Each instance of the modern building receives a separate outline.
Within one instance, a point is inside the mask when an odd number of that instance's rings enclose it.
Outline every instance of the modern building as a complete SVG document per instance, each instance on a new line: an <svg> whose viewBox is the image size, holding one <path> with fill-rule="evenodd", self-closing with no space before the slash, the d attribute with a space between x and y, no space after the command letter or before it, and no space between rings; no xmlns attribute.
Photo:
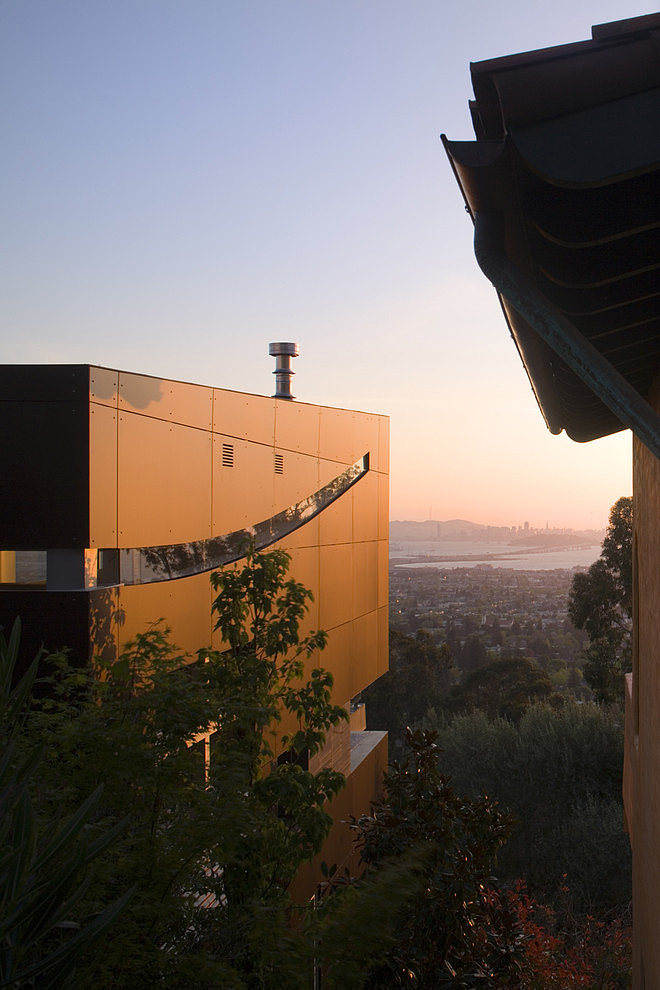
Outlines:
<svg viewBox="0 0 660 990"><path fill-rule="evenodd" d="M629 427L633 431L635 616L633 672L627 683L624 804L633 853L634 944L634 988L660 988L660 673L660 71L660 13L594 26L590 40L476 63L472 67L474 98L470 106L476 142L443 141L475 230L475 252L481 269L497 290L505 317L549 430L588 442Z"/></svg>
<svg viewBox="0 0 660 990"><path fill-rule="evenodd" d="M23 661L28 662L42 643L51 650L65 646L83 663L100 654L113 659L134 636L162 617L171 631L172 642L190 655L214 642L209 571L242 557L249 542L286 549L292 556L290 574L315 594L306 628L327 630L329 643L319 662L334 674L334 699L351 711L351 724L333 730L316 762L345 772L349 783L337 800L337 817L367 810L378 789L387 760L385 733L367 733L359 693L388 668L388 564L389 426L388 417L172 381L85 365L0 367L0 435L3 441L0 479L0 624L8 628L18 614L23 622ZM348 829L336 832L323 856L339 863L349 847Z"/></svg>

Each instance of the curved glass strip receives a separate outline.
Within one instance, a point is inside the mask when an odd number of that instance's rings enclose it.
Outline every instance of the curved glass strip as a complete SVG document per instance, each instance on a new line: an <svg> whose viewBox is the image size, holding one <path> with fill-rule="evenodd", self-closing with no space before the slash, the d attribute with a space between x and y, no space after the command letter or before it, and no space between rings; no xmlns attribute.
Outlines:
<svg viewBox="0 0 660 990"><path fill-rule="evenodd" d="M215 569L244 557L250 545L259 550L265 549L307 523L324 510L366 475L369 469L369 452L318 491L279 513L250 527L210 539L179 544L127 549L107 549L100 551L101 559L108 562L103 566L103 584L121 583L127 585L137 585L160 582L194 575Z"/></svg>

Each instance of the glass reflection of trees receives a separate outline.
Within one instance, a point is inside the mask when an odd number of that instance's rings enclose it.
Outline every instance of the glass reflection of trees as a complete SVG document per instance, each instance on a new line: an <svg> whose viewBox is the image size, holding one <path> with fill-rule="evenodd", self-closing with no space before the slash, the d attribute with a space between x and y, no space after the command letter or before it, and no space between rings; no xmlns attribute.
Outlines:
<svg viewBox="0 0 660 990"><path fill-rule="evenodd" d="M109 572L103 576L106 583L121 583L127 585L147 584L185 577L212 570L240 559L252 544L257 550L264 549L304 525L344 494L369 471L369 452L316 492L279 513L250 527L210 539L178 544L119 550L116 557L117 563L113 582Z"/></svg>

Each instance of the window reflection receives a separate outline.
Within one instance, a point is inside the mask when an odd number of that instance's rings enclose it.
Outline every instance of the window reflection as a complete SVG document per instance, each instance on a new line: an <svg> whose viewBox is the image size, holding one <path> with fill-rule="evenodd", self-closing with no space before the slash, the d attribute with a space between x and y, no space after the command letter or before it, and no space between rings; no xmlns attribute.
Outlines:
<svg viewBox="0 0 660 990"><path fill-rule="evenodd" d="M212 570L240 559L251 545L259 551L282 539L311 520L344 494L369 471L369 452L316 492L279 513L250 527L210 539L179 544L127 549L105 548L98 551L50 551L53 557L64 554L85 566L85 579L74 580L69 575L67 587L107 587L119 584L136 585L160 582L190 576ZM2 551L0 562L0 582L21 585L47 585L47 550L34 551ZM87 554L93 554L94 576L87 575Z"/></svg>
<svg viewBox="0 0 660 990"><path fill-rule="evenodd" d="M21 585L46 585L46 550L18 551L8 551L0 551L0 583L7 583Z"/></svg>
<svg viewBox="0 0 660 990"><path fill-rule="evenodd" d="M283 511L255 525L220 537L180 544L99 552L104 562L102 574L104 584L121 583L127 585L134 585L159 582L189 576L217 568L240 559L251 544L257 549L263 549L283 538L311 520L358 482L369 470L369 452L318 491Z"/></svg>

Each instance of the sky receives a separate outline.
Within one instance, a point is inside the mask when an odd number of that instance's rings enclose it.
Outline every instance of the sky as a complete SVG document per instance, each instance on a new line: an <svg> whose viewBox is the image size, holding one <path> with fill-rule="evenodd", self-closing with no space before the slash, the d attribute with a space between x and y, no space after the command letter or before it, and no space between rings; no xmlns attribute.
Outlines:
<svg viewBox="0 0 660 990"><path fill-rule="evenodd" d="M298 341L293 392L302 401L378 412L391 417L391 519L468 519L489 524L597 528L605 526L612 502L631 491L631 438L628 432L585 445L548 434L493 291L476 266L471 225L439 138L471 139L469 62L590 38L591 25L650 12L611 0L530 4L528 0L453 3L435 0L0 0L0 344L4 363L88 363L255 393L273 394L269 341Z"/></svg>

